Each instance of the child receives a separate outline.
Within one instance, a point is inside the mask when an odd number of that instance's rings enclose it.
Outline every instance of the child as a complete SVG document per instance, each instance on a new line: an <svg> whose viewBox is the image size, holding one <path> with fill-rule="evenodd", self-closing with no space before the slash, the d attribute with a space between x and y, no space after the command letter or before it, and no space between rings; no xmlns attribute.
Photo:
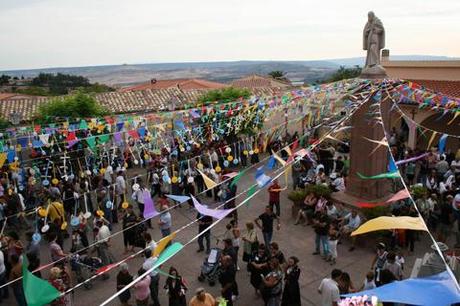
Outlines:
<svg viewBox="0 0 460 306"><path fill-rule="evenodd" d="M376 285L374 279L374 273L373 271L369 271L366 275L366 277L363 284L362 288L358 291L369 290L376 288Z"/></svg>
<svg viewBox="0 0 460 306"><path fill-rule="evenodd" d="M330 261L330 264L333 265L336 263L337 255L337 245L340 233L338 229L335 224L331 224L329 230L328 234L329 254L327 261Z"/></svg>

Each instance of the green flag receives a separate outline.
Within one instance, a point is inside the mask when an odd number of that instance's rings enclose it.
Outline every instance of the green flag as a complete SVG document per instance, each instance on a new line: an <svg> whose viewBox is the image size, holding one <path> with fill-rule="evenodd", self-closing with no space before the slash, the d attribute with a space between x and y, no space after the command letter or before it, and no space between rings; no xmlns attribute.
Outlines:
<svg viewBox="0 0 460 306"><path fill-rule="evenodd" d="M256 192L257 186L258 185L254 185L252 186L251 186L247 193L247 194L248 199L250 197ZM248 208L250 203L250 202L249 199L245 204Z"/></svg>
<svg viewBox="0 0 460 306"><path fill-rule="evenodd" d="M86 130L88 129L88 125L86 121L87 120L82 119L80 122L79 129L82 130Z"/></svg>
<svg viewBox="0 0 460 306"><path fill-rule="evenodd" d="M101 144L102 142L102 144L108 142L110 138L110 135L109 134L106 134L98 136L98 138Z"/></svg>
<svg viewBox="0 0 460 306"><path fill-rule="evenodd" d="M24 254L23 259L22 269L23 277L23 287L24 293L28 306L40 306L48 304L57 298L62 294L47 281L40 278L32 274L27 268L28 264L26 256Z"/></svg>
<svg viewBox="0 0 460 306"><path fill-rule="evenodd" d="M382 173L377 175L371 176L365 176L358 172L357 174L360 178L365 180L374 179L380 179L391 178L389 179L399 178L400 176L398 171L393 171L395 172Z"/></svg>
<svg viewBox="0 0 460 306"><path fill-rule="evenodd" d="M237 184L244 174L246 170L243 170L239 172L233 179L229 186L231 187L236 184Z"/></svg>
<svg viewBox="0 0 460 306"><path fill-rule="evenodd" d="M89 147L93 150L96 145L96 137L94 136L90 136L92 137L88 137L86 140L86 143L87 141Z"/></svg>

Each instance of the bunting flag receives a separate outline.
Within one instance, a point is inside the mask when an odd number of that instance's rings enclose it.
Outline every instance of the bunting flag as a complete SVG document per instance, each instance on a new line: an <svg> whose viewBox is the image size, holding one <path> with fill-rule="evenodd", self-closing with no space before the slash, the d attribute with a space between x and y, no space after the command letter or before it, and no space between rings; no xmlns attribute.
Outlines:
<svg viewBox="0 0 460 306"><path fill-rule="evenodd" d="M150 193L148 190L144 190L143 192L144 206L144 210L143 215L144 219L149 219L154 217L160 214L156 209L152 198L151 197Z"/></svg>
<svg viewBox="0 0 460 306"><path fill-rule="evenodd" d="M384 173L372 176L367 176L363 175L360 173L359 172L357 173L358 177L364 180L375 179L387 179L385 178L392 179L399 178L400 176L398 171L394 171L396 172L392 172Z"/></svg>
<svg viewBox="0 0 460 306"><path fill-rule="evenodd" d="M28 265L27 256L23 255L22 271L23 277L23 289L27 305L32 306L42 306L48 304L60 296L61 293L53 286L49 282L38 277L32 274L28 269Z"/></svg>
<svg viewBox="0 0 460 306"><path fill-rule="evenodd" d="M272 170L274 167L276 163L276 161L273 155L271 156L270 157L267 164L267 169Z"/></svg>
<svg viewBox="0 0 460 306"><path fill-rule="evenodd" d="M216 183L202 172L201 171L197 169L198 173L199 172L203 178L205 184L208 190L209 189L213 189L216 185L217 187L217 183Z"/></svg>
<svg viewBox="0 0 460 306"><path fill-rule="evenodd" d="M7 153L2 152L1 154L0 152L0 168L2 168L4 164L7 159Z"/></svg>
<svg viewBox="0 0 460 306"><path fill-rule="evenodd" d="M242 177L246 171L246 169L244 169L240 171L233 179L229 186L229 187L233 187L233 185L237 184Z"/></svg>
<svg viewBox="0 0 460 306"><path fill-rule="evenodd" d="M49 139L50 135L48 134L42 134L38 136L40 137L39 138L44 145L47 145L49 143Z"/></svg>
<svg viewBox="0 0 460 306"><path fill-rule="evenodd" d="M96 145L96 138L95 136L91 136L91 137L86 138L86 141L88 145L91 149L94 149Z"/></svg>
<svg viewBox="0 0 460 306"><path fill-rule="evenodd" d="M357 229L351 233L351 236L354 236L370 232L382 230L405 229L415 230L422 231L428 231L426 225L421 217L411 217L403 216L395 217L384 216L372 219L363 224Z"/></svg>
<svg viewBox="0 0 460 306"><path fill-rule="evenodd" d="M247 198L251 197L256 191L257 190L257 186L256 185L252 185L249 189L247 193ZM246 201L245 205L248 207L251 205L249 205L250 201L248 201L250 200Z"/></svg>
<svg viewBox="0 0 460 306"><path fill-rule="evenodd" d="M452 124L460 114L460 110L457 110L454 115L454 117L446 124L448 125Z"/></svg>
<svg viewBox="0 0 460 306"><path fill-rule="evenodd" d="M179 202L179 204L181 204L186 202L191 198L187 196L174 195L168 194L166 196L171 199L177 202Z"/></svg>
<svg viewBox="0 0 460 306"><path fill-rule="evenodd" d="M391 154L390 153L389 159L388 172L394 172L398 170L398 169Z"/></svg>
<svg viewBox="0 0 460 306"><path fill-rule="evenodd" d="M432 142L433 142L437 133L438 132L433 131L432 135L431 136L427 146L427 150L430 150Z"/></svg>
<svg viewBox="0 0 460 306"><path fill-rule="evenodd" d="M292 152L289 146L287 146L283 148L288 154L290 157L292 154Z"/></svg>
<svg viewBox="0 0 460 306"><path fill-rule="evenodd" d="M108 142L110 140L110 136L109 134L106 134L98 136L98 138L99 142L103 144Z"/></svg>
<svg viewBox="0 0 460 306"><path fill-rule="evenodd" d="M155 257L159 256L176 236L178 232L174 232L169 235L163 238L157 242L157 245L153 252L152 256Z"/></svg>
<svg viewBox="0 0 460 306"><path fill-rule="evenodd" d="M387 200L384 202L358 202L357 205L358 206L362 208L371 208L377 206L383 206L391 203L394 202L405 199L410 197L409 193L406 189L402 189Z"/></svg>
<svg viewBox="0 0 460 306"><path fill-rule="evenodd" d="M441 153L439 154L443 154L445 150L447 138L449 136L446 134L444 134L440 137L438 145L438 151Z"/></svg>
<svg viewBox="0 0 460 306"><path fill-rule="evenodd" d="M191 195L192 200L194 204L195 209L202 215L210 216L219 220L224 218L227 215L233 211L233 209L210 209L200 203L196 200L196 198Z"/></svg>
<svg viewBox="0 0 460 306"><path fill-rule="evenodd" d="M418 156L410 158L404 160L400 160L395 163L397 166L403 164L418 160L423 158L429 155L429 153L425 153L423 154L422 154Z"/></svg>
<svg viewBox="0 0 460 306"><path fill-rule="evenodd" d="M289 165L285 171L285 178L286 188L288 187L289 177L289 173L291 173L292 169L292 165Z"/></svg>
<svg viewBox="0 0 460 306"><path fill-rule="evenodd" d="M283 167L286 163L286 161L284 161L279 155L272 151L272 155Z"/></svg>
<svg viewBox="0 0 460 306"><path fill-rule="evenodd" d="M263 170L263 166L257 169L255 177L257 183L260 189L266 186L271 180L271 178L265 174Z"/></svg>
<svg viewBox="0 0 460 306"><path fill-rule="evenodd" d="M122 141L122 132L115 132L114 135L114 141L116 144L120 144Z"/></svg>
<svg viewBox="0 0 460 306"><path fill-rule="evenodd" d="M384 136L381 141L375 140L373 140L366 137L362 137L365 139L371 142L378 144L374 149L369 155L371 155L375 153L381 146L384 146L385 148L389 146L388 142L386 141L386 137Z"/></svg>

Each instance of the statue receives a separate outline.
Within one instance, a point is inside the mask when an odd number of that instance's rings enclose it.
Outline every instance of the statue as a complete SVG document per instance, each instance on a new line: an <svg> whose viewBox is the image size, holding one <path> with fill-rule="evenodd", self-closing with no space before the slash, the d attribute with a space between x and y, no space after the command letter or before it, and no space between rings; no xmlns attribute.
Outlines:
<svg viewBox="0 0 460 306"><path fill-rule="evenodd" d="M378 19L372 11L368 13L368 21L364 27L363 36L363 49L367 51L367 55L365 65L362 71L361 77L366 78L384 78L386 75L385 69L380 65L380 50L385 47L385 30L382 23L379 18Z"/></svg>

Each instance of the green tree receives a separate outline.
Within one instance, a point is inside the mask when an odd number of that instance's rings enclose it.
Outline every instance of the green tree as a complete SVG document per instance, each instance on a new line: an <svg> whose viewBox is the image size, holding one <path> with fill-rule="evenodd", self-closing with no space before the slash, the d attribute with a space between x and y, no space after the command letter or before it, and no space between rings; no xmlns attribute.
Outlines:
<svg viewBox="0 0 460 306"><path fill-rule="evenodd" d="M0 76L0 86L9 84L9 81L11 78L12 77L4 74Z"/></svg>
<svg viewBox="0 0 460 306"><path fill-rule="evenodd" d="M109 111L98 103L96 99L92 96L79 91L73 95L63 97L55 98L40 106L36 115L36 120L40 122L48 122L52 121L57 117L67 118L72 119L94 117L101 116L109 114Z"/></svg>
<svg viewBox="0 0 460 306"><path fill-rule="evenodd" d="M0 129L2 130L7 128L11 126L12 124L7 120L1 117L0 118Z"/></svg>
<svg viewBox="0 0 460 306"><path fill-rule="evenodd" d="M199 98L198 101L202 103L218 101L221 102L229 102L234 101L240 98L248 98L251 94L251 93L248 89L244 89L229 87L223 89L213 90L209 91Z"/></svg>
<svg viewBox="0 0 460 306"><path fill-rule="evenodd" d="M286 73L282 71L278 70L274 70L267 74L274 79L279 80L287 80L286 75Z"/></svg>
<svg viewBox="0 0 460 306"><path fill-rule="evenodd" d="M322 82L326 83L339 81L345 79L349 79L359 77L361 73L362 68L356 65L352 68L347 68L343 66L342 66L327 79Z"/></svg>

